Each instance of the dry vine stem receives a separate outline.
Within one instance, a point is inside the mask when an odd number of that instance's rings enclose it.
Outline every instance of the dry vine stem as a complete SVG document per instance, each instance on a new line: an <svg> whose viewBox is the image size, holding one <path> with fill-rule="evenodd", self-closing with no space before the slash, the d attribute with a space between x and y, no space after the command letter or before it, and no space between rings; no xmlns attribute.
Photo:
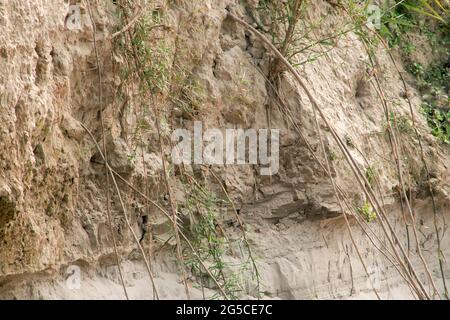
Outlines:
<svg viewBox="0 0 450 320"><path fill-rule="evenodd" d="M182 247L179 235L178 220L178 214L174 196L170 185L168 171L167 173L166 161L164 155L164 150L161 132L159 117L159 113L158 108L154 102L153 98L153 104L155 109L154 112L156 120L156 126L158 135L160 151L163 170L164 179L167 189L170 206L172 212L174 233L175 233L176 245L177 256L181 263L181 268L187 299L190 299L190 295L188 286L184 260L182 251Z"/></svg>
<svg viewBox="0 0 450 320"><path fill-rule="evenodd" d="M395 68L401 80L406 95L406 99L408 103L411 116L412 123L419 147L422 162L424 166L427 178L427 185L431 196L433 211L434 225L437 242L437 252L438 258L445 296L449 299L443 268L443 255L440 242L439 230L437 224L437 207L431 182L431 178L422 143L421 136L418 130L413 109L411 100L408 94L408 89L404 78L386 42L379 33L363 25L367 30L375 35L380 41L387 52L391 61ZM398 153L398 149L397 144L402 144L396 141L398 141L394 131L391 127L388 117L386 113L390 135L393 135L393 142L391 139L392 148L397 150L393 150L403 194L404 195L399 195L406 200L407 207L411 217L412 223L418 254L423 263L431 283L436 294L440 297L440 295L436 287L424 258L422 254L417 235L416 222L414 214L405 190L400 169L400 161L401 157ZM379 90L376 90L386 109L387 109L387 103L377 76L375 73L375 79ZM373 66L375 69L376 65L372 60L366 43L363 39L363 43ZM337 6L341 9L354 20L354 16L351 15L346 8L341 5ZM396 126L395 117L394 118L394 126Z"/></svg>
<svg viewBox="0 0 450 320"><path fill-rule="evenodd" d="M434 195L429 168L426 159L421 136L418 130L415 118L415 116L411 100L408 94L408 88L405 80L395 60L387 43L378 32L369 28L365 25L361 25L369 32L374 34L380 41L387 52L391 61L395 68L400 78L406 95L406 99L408 103L412 122L412 126L418 143L422 162L424 166L427 178L427 184L430 194L432 202L434 223L437 242L437 252L441 276L443 284L445 298L450 299L446 283L443 267L443 254L440 241L439 230L437 223L437 207ZM335 4L335 6L342 10L355 22L354 16L341 4ZM417 245L417 240L414 215L412 215L413 230L416 238L416 247ZM432 279L431 281L435 292L439 295ZM402 188L406 201L408 202L408 200L402 184ZM418 251L421 259L424 260L420 251L422 249L418 248ZM424 262L429 277L430 275L429 271ZM366 50L368 49L366 43L363 41ZM387 118L389 127L390 127L390 122ZM394 124L396 127L395 118L394 118ZM377 94L381 94L378 91L377 89ZM409 203L407 204L410 211ZM377 83L378 86L378 79L376 79ZM445 227L445 220L444 222L444 229ZM392 129L390 129L391 134ZM370 58L369 51L368 53Z"/></svg>
<svg viewBox="0 0 450 320"><path fill-rule="evenodd" d="M182 252L182 247L179 235L178 221L178 217L176 207L175 199L172 192L167 171L166 162L164 155L164 147L162 139L160 122L159 117L160 113L157 105L154 98L152 96L153 114L155 118L156 126L158 137L160 153L161 160L163 168L163 176L167 191L173 218L173 227L175 235L176 245L176 250L177 258L181 263L180 269L182 273L184 286L187 299L190 299L189 287L188 286L184 260ZM139 76L143 79L146 77L143 74L143 67L138 57L135 46L132 45L132 50L135 64L138 71ZM126 28L125 32L127 32L131 40L132 38L130 30L131 26L135 24L130 22L126 25L130 28ZM127 19L126 13L125 18ZM139 21L137 19L135 22Z"/></svg>
<svg viewBox="0 0 450 320"><path fill-rule="evenodd" d="M373 208L376 213L385 234L399 261L402 261L397 252L395 245L396 243L398 245L412 274L418 285L421 293L420 296L423 296L428 299L430 298L419 278L409 258L399 240L391 223L390 223L384 208L380 203L375 195L373 190L370 185L365 176L358 167L355 160L353 158L343 142L337 135L334 130L330 130L335 140L337 141L340 148L344 153L347 162L349 163L354 174L357 179L358 183L363 190ZM393 239L391 239L388 235L386 224L389 229L390 234L392 235Z"/></svg>
<svg viewBox="0 0 450 320"><path fill-rule="evenodd" d="M316 110L317 109L313 108L314 117L316 128L319 138L319 140L325 161L326 165L326 171L332 185L335 195L335 196L338 201L340 208L345 220L346 225L350 235L351 241L355 249L369 281L374 292L377 298L380 300L380 296L376 290L365 263L363 259L359 249L354 239L353 232L350 225L340 197L338 192L336 186L334 179L332 175L328 157L322 138L321 128L317 118Z"/></svg>
<svg viewBox="0 0 450 320"><path fill-rule="evenodd" d="M150 203L162 213L173 223L174 221L171 215L163 208L157 203L151 199L137 188L135 187L112 168L109 164L105 162L110 174L116 176L120 180L128 187L135 192L146 201ZM192 244L191 243L186 235L180 230L179 233L186 242L188 246L193 254L197 259L211 278L218 289L225 299L229 299L229 298L224 290L206 266L203 260L202 260ZM105 158L98 143L93 135L90 131L84 124L80 122L80 124L85 131L87 132L91 139L94 143L101 157L105 161Z"/></svg>
<svg viewBox="0 0 450 320"><path fill-rule="evenodd" d="M314 108L318 111L321 118L329 129L333 137L344 155L346 160L349 164L360 186L363 190L377 215L380 219L380 221L386 235L389 234L388 233L383 222L385 220L396 242L403 254L408 265L411 270L412 275L419 288L417 293L419 297L430 298L413 267L391 225L388 220L383 208L374 194L366 178L362 173L343 142L335 132L333 127L329 123L316 101L308 89L304 84L296 70L292 66L267 38L254 28L241 19L229 12L228 11L228 16L249 30L260 38L277 56L286 66L290 72L306 93ZM388 239L397 256L398 256L393 241L388 236ZM366 189L365 185L369 186L368 190ZM401 261L400 256L397 260ZM413 279L410 280L414 283Z"/></svg>
<svg viewBox="0 0 450 320"><path fill-rule="evenodd" d="M398 261L398 263L402 269L405 273L409 272L404 265L402 260L397 260L393 254L379 238L375 233L367 224L363 218L364 223L381 245L385 247L386 252L382 251L375 243L373 239L367 232L365 228L362 228L364 232L367 236L376 249L387 258L387 259L394 267L398 271L400 275L407 283L414 294L414 293L420 297L417 293L419 290L402 272L396 264L388 257L388 253L393 259ZM276 93L278 97L276 101L280 109L288 118L291 123L292 124L302 140L306 145L313 158L319 165L325 174L329 174L323 163L319 160L312 147L306 138L306 136L299 127L297 123L293 120L293 116L289 109L285 106L280 97L278 92L273 87L275 95ZM345 204L348 209L353 212L357 209L352 207L349 203L348 197L336 182L337 189ZM361 223L357 215L350 215L355 218L358 224L362 227ZM259 68L256 68L266 80L266 81L270 81L267 78ZM270 82L268 83L273 86Z"/></svg>
<svg viewBox="0 0 450 320"><path fill-rule="evenodd" d="M413 212L410 202L406 193L404 180L403 179L403 174L401 170L401 158L399 150L399 142L395 132L392 127L389 117L390 113L388 105L376 72L375 73L374 78L376 82L378 88L377 93L385 109L385 114L388 125L389 139L393 153L394 158L396 165L399 181L401 186L401 190L400 199L405 201L412 223L413 230L416 243L416 248L419 256L423 264L427 274L430 282L433 288L435 293L439 294L433 279L430 272L426 261L423 256L418 237L417 232L415 215ZM372 62L373 67L376 67L374 62Z"/></svg>
<svg viewBox="0 0 450 320"><path fill-rule="evenodd" d="M107 163L107 154L105 133L105 129L103 115L103 100L102 77L102 71L98 52L96 36L96 25L93 16L92 11L89 0L87 3L88 12L91 22L93 30L93 39L98 74L99 104L101 126L102 132L102 136L103 152L105 156L105 163ZM129 299L128 293L125 284L122 271L121 264L116 241L112 224L112 221L110 205L109 180L108 168L105 164L106 191L106 196L107 218L110 231L113 243L116 261L118 267L118 271L125 297L128 301Z"/></svg>
<svg viewBox="0 0 450 320"><path fill-rule="evenodd" d="M395 68L398 73L401 80L406 94L406 98L408 102L412 122L415 134L418 141L419 147L421 154L421 159L424 165L427 177L427 184L430 194L432 201L435 231L437 239L437 249L441 275L444 289L444 293L447 299L450 299L450 298L446 283L445 276L443 269L443 252L442 252L438 228L437 223L437 207L431 182L431 177L428 165L426 160L420 133L417 128L416 122L411 100L410 99L406 82L396 63L388 46L378 33L375 32L376 36L381 40L381 42L387 51L390 58Z"/></svg>
<svg viewBox="0 0 450 320"><path fill-rule="evenodd" d="M243 238L249 254L249 257L252 263L252 265L255 271L255 275L257 280L257 285L258 299L260 294L260 289L259 272L257 268L256 262L251 250L251 249L247 236L243 222L238 213L235 205L233 200L230 197L225 187L218 177L213 171L214 170L208 170L219 184L226 197L227 198L229 203L232 205L233 211L240 227L242 232Z"/></svg>
<svg viewBox="0 0 450 320"><path fill-rule="evenodd" d="M154 297L159 298L156 288L153 275L150 268L148 260L144 251L140 243L138 238L131 225L126 212L125 206L122 199L119 187L118 186L112 169L109 165L98 143L95 138L91 132L84 124L80 122L80 124L83 128L88 134L95 145L99 153L103 160L108 171L108 177L110 174L115 188L117 192L120 204L122 208L125 220L128 228L132 234L133 239L136 243L141 254L144 260L145 265L151 281L153 289Z"/></svg>
<svg viewBox="0 0 450 320"><path fill-rule="evenodd" d="M299 127L297 123L293 120L293 116L289 109L285 106L280 97L277 91L270 82L269 82L278 98L276 101L281 111L286 115L288 119L294 127L297 132L302 140L306 145L313 158L319 165L325 174L328 174L328 172L324 165L318 158L313 149L311 145L306 138L306 136ZM395 260L394 256L365 221L363 218L364 223L381 245L385 247L386 252L382 251L375 243L373 239L367 232L365 228L362 228L364 232L377 250L386 257L389 262L390 262L412 289L414 289L413 285L405 276L398 267L387 255L387 253ZM357 208L353 207L349 203L348 197L336 182L337 189L344 202L346 206L350 211L350 212L354 212ZM358 215L350 215L355 218L358 224L362 227L361 223L359 219ZM268 81L268 79L261 70L257 68L261 75ZM398 261L399 265L403 267L402 261ZM404 271L408 271L405 267Z"/></svg>
<svg viewBox="0 0 450 320"><path fill-rule="evenodd" d="M120 30L111 35L110 39L108 40L111 40L123 33L127 31L138 21L141 16L143 12L143 8L141 4L138 4L137 3L135 12L136 12L134 16L129 23Z"/></svg>
<svg viewBox="0 0 450 320"><path fill-rule="evenodd" d="M412 270L412 266L409 262L409 255L405 253L405 252L393 230L386 215L384 211L384 207L378 204L377 205L383 213L383 217L389 228L397 244L400 248L406 260L409 265L410 272L412 272L417 281L420 281L418 277L416 272ZM393 137L390 140L393 151L394 158L399 174L400 184L404 187L401 171L399 169L399 159L397 147L397 143L395 141ZM367 189L374 200L378 202L374 193L371 187L366 178L358 169L358 174L364 181L364 189L367 185ZM431 283L436 293L436 288L433 280L430 273L425 260L420 252L420 247L419 250L419 255L423 263ZM383 105L385 108L385 114L388 115L389 113L388 108L385 102L382 91L377 91L378 95L379 95ZM354 160L350 153L346 149L346 158L350 159L354 166L354 168L357 168L357 165ZM338 137L334 131L332 131L331 134L339 140L340 145L344 146L341 139ZM414 222L414 217L410 210L411 218ZM388 120L389 129L390 127L389 118ZM380 219L381 225L384 221ZM390 129L391 134L392 136L392 129ZM416 240L418 245L417 235ZM422 288L423 286L421 283L420 285Z"/></svg>
<svg viewBox="0 0 450 320"><path fill-rule="evenodd" d="M278 99L276 102L281 110L291 123L300 137L307 147L308 151L310 152L314 159L319 165L325 174L328 174L327 170L322 162L318 158L313 149L311 145L306 138L306 136L293 119L294 118L292 114L288 108L287 108L276 90L273 88L275 93L277 94ZM354 212L357 208L349 204L348 196L344 193L340 186L336 183L337 190L344 201L346 205L350 212ZM365 223L367 227L382 245L382 242L371 228ZM259 68L258 70L267 82L268 80ZM353 217L359 222L357 215L350 215ZM393 254L386 248L387 252L393 257ZM385 252L380 251L384 256ZM374 240L369 237L372 242ZM366 221L363 219L364 223ZM272 84L269 85L273 86Z"/></svg>
<svg viewBox="0 0 450 320"><path fill-rule="evenodd" d="M399 266L391 260L396 260L393 254L379 238L366 222L362 219L367 228L379 242L381 246L385 247L386 253L380 247L376 245L374 240L368 233L366 229L362 225L360 221L360 216L352 214L351 217L355 218L358 224L374 246L392 265L399 273L408 285L414 296L418 290L415 286L403 273L408 271L401 260L397 262L403 270L399 269ZM269 82L269 84L278 98L276 101L280 109L287 117L299 135L302 140L306 145L313 158L319 165L325 174L329 175L329 170L326 169L324 164L319 160L312 147L306 138L306 136L299 127L290 111L284 104L276 89L274 88L272 83ZM337 183L335 181L336 188L340 196L343 200L347 208L350 212L354 212L358 209L350 205L348 197ZM261 70L257 68L261 75L268 81L268 79Z"/></svg>
<svg viewBox="0 0 450 320"><path fill-rule="evenodd" d="M416 244L418 254L422 262L435 293L439 294L424 257L421 250L417 233L415 216L414 214L406 192L403 178L403 174L401 170L401 159L399 151L399 142L395 130L393 130L390 118L390 113L389 106L386 100L385 95L378 77L377 72L374 72L373 78L375 81L376 85L375 89L384 109L388 128L389 140L391 146L392 152L396 166L400 187L401 185L401 192L400 196L401 204L405 200L412 223ZM373 69L376 70L377 64L372 57L366 43L363 38L363 43Z"/></svg>
<svg viewBox="0 0 450 320"><path fill-rule="evenodd" d="M225 291L212 274L203 261L185 234L180 230L179 233L186 242L191 251L208 274L218 288L218 289L225 299L229 299ZM165 215L169 220L173 222L172 218L166 210L165 210L159 205L151 199L137 189L118 173L111 168L109 169L123 182L131 189L141 196L145 200L149 202Z"/></svg>

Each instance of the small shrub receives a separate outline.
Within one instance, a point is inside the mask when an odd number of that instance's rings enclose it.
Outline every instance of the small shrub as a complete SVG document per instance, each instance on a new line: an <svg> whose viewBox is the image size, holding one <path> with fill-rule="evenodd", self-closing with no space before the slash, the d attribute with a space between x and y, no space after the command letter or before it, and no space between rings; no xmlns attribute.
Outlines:
<svg viewBox="0 0 450 320"><path fill-rule="evenodd" d="M375 175L374 168L372 166L368 166L365 171L365 175L370 185L372 186L375 180Z"/></svg>
<svg viewBox="0 0 450 320"><path fill-rule="evenodd" d="M337 160L337 156L335 152L333 151L331 151L329 155L329 157L330 161L334 161Z"/></svg>
<svg viewBox="0 0 450 320"><path fill-rule="evenodd" d="M366 202L363 205L357 209L358 213L363 216L366 221L370 223L371 222L377 219L376 213L373 210L370 204Z"/></svg>
<svg viewBox="0 0 450 320"><path fill-rule="evenodd" d="M425 102L422 106L422 113L426 116L428 124L431 128L431 133L442 142L446 144L450 144L450 111L445 112L445 111L436 108L430 104Z"/></svg>

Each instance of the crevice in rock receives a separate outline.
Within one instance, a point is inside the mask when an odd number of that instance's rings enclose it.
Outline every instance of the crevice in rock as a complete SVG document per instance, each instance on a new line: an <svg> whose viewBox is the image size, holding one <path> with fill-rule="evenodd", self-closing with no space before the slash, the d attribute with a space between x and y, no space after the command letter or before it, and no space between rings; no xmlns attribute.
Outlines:
<svg viewBox="0 0 450 320"><path fill-rule="evenodd" d="M0 239L1 241L2 232L12 220L14 220L16 213L16 206L14 202L10 201L11 200L4 196L0 196Z"/></svg>

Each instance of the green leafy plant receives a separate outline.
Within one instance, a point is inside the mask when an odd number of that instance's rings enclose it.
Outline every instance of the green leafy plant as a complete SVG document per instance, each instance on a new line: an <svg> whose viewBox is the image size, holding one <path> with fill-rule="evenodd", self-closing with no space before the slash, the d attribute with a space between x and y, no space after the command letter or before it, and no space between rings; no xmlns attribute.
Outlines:
<svg viewBox="0 0 450 320"><path fill-rule="evenodd" d="M445 112L445 111L436 108L428 103L425 102L422 106L422 113L426 116L428 124L432 129L431 133L441 141L446 144L450 144L450 111Z"/></svg>
<svg viewBox="0 0 450 320"><path fill-rule="evenodd" d="M374 185L373 184L375 180L375 172L373 167L372 166L368 166L367 168L366 166L365 174L366 178L370 185Z"/></svg>
<svg viewBox="0 0 450 320"><path fill-rule="evenodd" d="M424 70L424 68L422 64L417 62L414 62L407 65L407 70L412 74L415 76L420 76L423 74Z"/></svg>
<svg viewBox="0 0 450 320"><path fill-rule="evenodd" d="M416 46L411 42L407 40L402 43L401 46L405 55L410 55L416 50Z"/></svg>
<svg viewBox="0 0 450 320"><path fill-rule="evenodd" d="M371 222L375 221L377 218L376 214L373 210L371 206L368 202L365 202L362 206L357 209L358 213L362 216L363 216L366 221L370 223Z"/></svg>
<svg viewBox="0 0 450 320"><path fill-rule="evenodd" d="M448 111L449 99L450 69L446 67L447 62L443 61L442 62L432 63L426 69L419 64L413 64L413 68L408 70L416 77L419 89L422 93L422 97L424 101L421 107L422 114L426 117L428 125L431 129L431 133L442 142L448 144L450 143L450 112ZM419 65L422 67L417 68Z"/></svg>
<svg viewBox="0 0 450 320"><path fill-rule="evenodd" d="M331 151L329 155L329 159L332 161L333 161L337 160L337 156L335 152L333 151Z"/></svg>
<svg viewBox="0 0 450 320"><path fill-rule="evenodd" d="M221 199L217 198L214 193L201 186L196 182L191 183L185 187L190 190L186 202L180 208L181 211L186 211L191 218L189 226L184 226L186 233L190 235L192 245L195 247L197 253L202 261L206 261L208 266L209 271L219 282L221 286L228 296L233 299L237 299L245 289L242 277L244 273L250 269L247 263L236 265L230 265L224 258L225 254L232 252L232 243L223 232L218 219L220 206L225 202ZM186 250L185 254L186 258L185 262L193 274L200 278L201 285L210 287L214 284L208 282L209 278L205 273L203 266L199 263L198 257L193 256L191 252ZM209 298L215 299L221 296L215 295ZM192 180L193 176L188 178Z"/></svg>
<svg viewBox="0 0 450 320"><path fill-rule="evenodd" d="M432 1L420 0L398 0L388 2L386 1L382 7L381 24L379 32L388 42L391 47L398 46L402 47L407 55L411 53L415 48L411 44L404 36L406 33L414 29L418 30L422 28L420 25L422 20L425 18L432 18L439 23L443 25L447 25L450 17L449 14L448 3L436 0Z"/></svg>
<svg viewBox="0 0 450 320"><path fill-rule="evenodd" d="M448 125L449 86L450 78L449 59L450 29L449 24L450 18L449 3L443 1L409 0L393 1L388 5L382 6L381 27L379 32L387 41L391 47L399 47L403 52L407 71L417 79L417 86L426 102L422 105L422 111L431 129L431 133L444 143L449 142ZM417 61L412 61L411 54L416 48L407 34L412 31L424 34L428 39L431 51L436 59L427 66ZM411 124L407 118L397 116L394 120L391 114L391 123L396 122L399 131L407 133L412 131Z"/></svg>
<svg viewBox="0 0 450 320"><path fill-rule="evenodd" d="M381 25L379 31L380 35L387 39L388 43L391 47L398 46L402 43L402 35L406 32L410 31L415 27L415 23L412 20L410 14L404 10L401 5L396 5L388 7L385 6L381 16Z"/></svg>
<svg viewBox="0 0 450 320"><path fill-rule="evenodd" d="M408 1L402 1L401 5L407 9L425 16L430 17L443 23L448 24L447 20L449 11L448 10L448 2L441 1L437 0L432 1L422 0L412 0Z"/></svg>
<svg viewBox="0 0 450 320"><path fill-rule="evenodd" d="M263 23L267 25L272 38L272 42L279 48L283 54L287 54L295 45L298 40L296 27L303 9L304 1L302 0L289 0L281 2L274 0L260 0L258 4L258 10L263 18Z"/></svg>
<svg viewBox="0 0 450 320"><path fill-rule="evenodd" d="M390 111L390 117L389 115L391 126L397 128L399 132L404 133L412 133L413 131L412 125L410 119L406 116L401 115L397 115L393 112L395 111Z"/></svg>
<svg viewBox="0 0 450 320"><path fill-rule="evenodd" d="M353 142L353 141L349 135L346 135L345 138L346 145L351 148L354 148L355 146Z"/></svg>

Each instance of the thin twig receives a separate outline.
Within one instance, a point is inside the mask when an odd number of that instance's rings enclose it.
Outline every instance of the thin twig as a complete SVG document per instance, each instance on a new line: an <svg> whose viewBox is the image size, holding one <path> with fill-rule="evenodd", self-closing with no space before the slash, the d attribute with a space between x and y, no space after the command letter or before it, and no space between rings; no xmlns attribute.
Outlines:
<svg viewBox="0 0 450 320"><path fill-rule="evenodd" d="M107 163L107 153L104 122L103 113L103 100L102 77L102 73L96 39L96 25L93 17L92 10L91 6L89 1L86 1L89 15L93 29L94 47L95 54L98 73L99 105L102 134L103 151L105 159L105 163ZM112 223L111 211L110 206L110 196L109 192L110 188L108 169L105 164L106 191L106 196L107 218L110 231L112 238L116 261L118 267L118 271L125 297L128 301L129 298L125 284L119 255L116 240Z"/></svg>
<svg viewBox="0 0 450 320"><path fill-rule="evenodd" d="M144 10L141 4L138 4L137 3L134 17L129 21L129 23L120 30L116 32L111 35L110 40L111 40L118 36L127 31L138 21L142 14Z"/></svg>
<svg viewBox="0 0 450 320"><path fill-rule="evenodd" d="M136 243L141 254L143 258L152 284L154 296L158 299L158 295L155 284L153 275L150 268L145 252L140 244L139 239L133 229L128 218L124 204L121 195L120 190L117 185L114 175L114 171L113 170L108 163L95 138L91 132L84 124L80 122L80 124L83 128L88 134L95 145L99 153L103 160L108 171L108 175L110 174L112 178L115 189L116 189L126 222L128 228L132 234L133 238Z"/></svg>
<svg viewBox="0 0 450 320"><path fill-rule="evenodd" d="M256 263L256 262L251 249L242 220L239 215L233 200L230 197L223 184L213 170L209 170L209 171L219 184L221 188L228 200L228 201L232 206L236 219L238 222L242 232L243 238L247 248L250 260L251 260L254 271L255 269L255 274L257 282L257 287L258 299L260 296L260 279L259 281L260 276Z"/></svg>

